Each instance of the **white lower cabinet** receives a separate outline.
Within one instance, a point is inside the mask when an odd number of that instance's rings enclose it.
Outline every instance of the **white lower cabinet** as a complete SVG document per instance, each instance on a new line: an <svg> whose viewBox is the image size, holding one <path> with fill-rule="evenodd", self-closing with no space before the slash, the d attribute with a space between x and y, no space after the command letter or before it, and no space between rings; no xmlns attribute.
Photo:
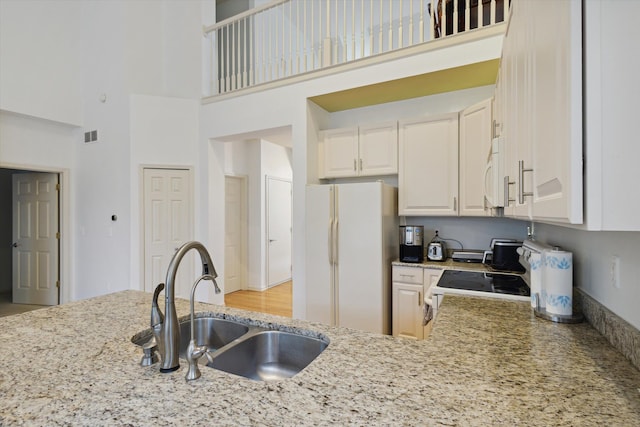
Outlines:
<svg viewBox="0 0 640 427"><path fill-rule="evenodd" d="M420 340L426 338L431 330L432 322L423 326L424 312L424 299L430 288L437 283L444 270L421 266L417 267L393 266L392 271L392 336ZM434 306L434 315L437 308Z"/></svg>
<svg viewBox="0 0 640 427"><path fill-rule="evenodd" d="M393 336L407 338L411 338L419 340L423 339L423 328L422 324L423 300L423 285L419 285L399 283L394 282L392 299L393 303L393 317L392 326Z"/></svg>
<svg viewBox="0 0 640 427"><path fill-rule="evenodd" d="M423 290L423 268L417 267L393 266L392 271L392 335L396 337L402 337L415 339L419 340L423 339L423 333L422 318L424 293Z"/></svg>

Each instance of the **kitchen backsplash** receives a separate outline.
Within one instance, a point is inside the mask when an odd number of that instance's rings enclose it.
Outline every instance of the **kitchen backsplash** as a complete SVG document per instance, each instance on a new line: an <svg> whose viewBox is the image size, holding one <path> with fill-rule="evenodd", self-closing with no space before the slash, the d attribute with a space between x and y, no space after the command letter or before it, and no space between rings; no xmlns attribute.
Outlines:
<svg viewBox="0 0 640 427"><path fill-rule="evenodd" d="M467 249L489 250L492 238L511 238L521 240L527 239L527 228L529 222L505 218L463 217L418 217L402 216L400 220L400 225L420 225L424 227L424 237L425 247L434 236L435 230L439 230L439 236L444 239L454 239L458 241ZM460 245L454 241L446 241L448 250L460 249Z"/></svg>

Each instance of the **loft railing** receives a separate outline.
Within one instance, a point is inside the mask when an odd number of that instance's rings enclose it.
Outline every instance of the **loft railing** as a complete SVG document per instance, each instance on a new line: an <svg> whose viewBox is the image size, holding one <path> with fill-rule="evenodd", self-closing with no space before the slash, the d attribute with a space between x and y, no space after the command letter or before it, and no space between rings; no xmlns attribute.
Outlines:
<svg viewBox="0 0 640 427"><path fill-rule="evenodd" d="M508 16L509 0L276 0L268 4L250 10L203 29L212 47L209 95L223 94L301 74L428 42L502 22ZM431 14L433 2L436 12Z"/></svg>

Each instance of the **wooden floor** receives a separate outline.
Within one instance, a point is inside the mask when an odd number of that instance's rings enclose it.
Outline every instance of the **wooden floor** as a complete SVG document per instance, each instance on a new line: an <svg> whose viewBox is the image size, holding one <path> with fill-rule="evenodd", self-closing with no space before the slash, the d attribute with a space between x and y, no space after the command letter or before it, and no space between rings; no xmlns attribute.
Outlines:
<svg viewBox="0 0 640 427"><path fill-rule="evenodd" d="M225 305L230 307L242 309L287 317L292 317L292 282L288 281L280 285L278 285L264 291L247 291L243 290L230 293L225 295Z"/></svg>

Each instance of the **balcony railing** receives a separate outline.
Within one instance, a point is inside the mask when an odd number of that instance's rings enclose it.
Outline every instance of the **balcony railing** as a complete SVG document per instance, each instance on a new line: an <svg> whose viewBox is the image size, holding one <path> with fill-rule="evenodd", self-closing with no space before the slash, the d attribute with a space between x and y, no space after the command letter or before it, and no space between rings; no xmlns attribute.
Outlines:
<svg viewBox="0 0 640 427"><path fill-rule="evenodd" d="M211 70L209 95L224 94L289 77L428 42L502 22L508 16L509 0L275 0L269 4L244 12L204 29L211 43ZM436 4L436 13L432 13L432 3Z"/></svg>

